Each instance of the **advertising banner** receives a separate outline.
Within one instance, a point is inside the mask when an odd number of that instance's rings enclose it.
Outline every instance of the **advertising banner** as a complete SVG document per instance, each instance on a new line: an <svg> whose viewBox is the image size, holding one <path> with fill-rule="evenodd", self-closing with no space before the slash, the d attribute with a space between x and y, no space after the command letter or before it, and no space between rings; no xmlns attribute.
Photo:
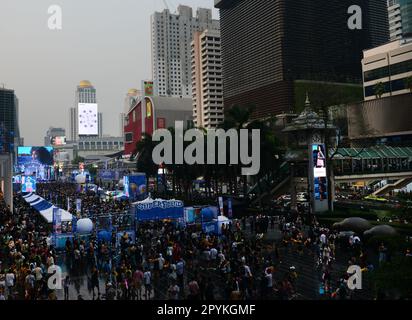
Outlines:
<svg viewBox="0 0 412 320"><path fill-rule="evenodd" d="M192 207L185 207L184 210L184 218L186 223L190 224L195 223L196 218L195 209Z"/></svg>
<svg viewBox="0 0 412 320"><path fill-rule="evenodd" d="M148 221L170 219L175 219L184 218L184 205L182 201L176 200L153 200L153 201L141 203L137 203L136 208L136 215L138 221Z"/></svg>
<svg viewBox="0 0 412 320"><path fill-rule="evenodd" d="M54 234L61 234L61 210L58 208L54 207L53 210L53 230Z"/></svg>
<svg viewBox="0 0 412 320"><path fill-rule="evenodd" d="M112 170L100 170L99 172L99 176L101 180L106 181L112 181L116 180L116 176L118 177L118 174L116 175L116 171Z"/></svg>
<svg viewBox="0 0 412 320"><path fill-rule="evenodd" d="M81 211L81 199L76 199L76 210L79 214Z"/></svg>
<svg viewBox="0 0 412 320"><path fill-rule="evenodd" d="M231 219L233 217L232 204L232 198L228 198L228 217Z"/></svg>
<svg viewBox="0 0 412 320"><path fill-rule="evenodd" d="M146 183L146 175L144 174L136 174L138 175L133 175L125 176L124 179L124 194L128 197L129 197L131 201L141 200L145 198L147 196Z"/></svg>
<svg viewBox="0 0 412 320"><path fill-rule="evenodd" d="M94 103L78 103L78 130L79 135L98 135L98 105Z"/></svg>
<svg viewBox="0 0 412 320"><path fill-rule="evenodd" d="M218 198L219 204L220 215L224 215L224 208L223 201L223 197L220 197Z"/></svg>
<svg viewBox="0 0 412 320"><path fill-rule="evenodd" d="M314 144L310 146L311 156L310 166L312 169L310 174L312 181L313 195L312 193L313 208L314 212L323 212L328 210L327 178L326 155L325 144Z"/></svg>

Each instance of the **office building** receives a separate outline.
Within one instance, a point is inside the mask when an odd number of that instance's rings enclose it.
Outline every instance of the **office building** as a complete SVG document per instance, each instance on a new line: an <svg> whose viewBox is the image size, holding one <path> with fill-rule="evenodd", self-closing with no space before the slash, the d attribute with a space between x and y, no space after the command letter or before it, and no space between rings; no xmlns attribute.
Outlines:
<svg viewBox="0 0 412 320"><path fill-rule="evenodd" d="M14 90L4 88L0 88L0 153L10 153L14 155L20 140L19 124L18 115L18 99L15 94Z"/></svg>
<svg viewBox="0 0 412 320"><path fill-rule="evenodd" d="M95 137L89 136L91 137L83 137L77 144L76 155L85 158L92 156L111 156L118 153L123 151L124 145L124 141L123 137L110 137L112 136Z"/></svg>
<svg viewBox="0 0 412 320"><path fill-rule="evenodd" d="M309 92L310 100L316 103L317 97L314 97L314 87L319 87L318 93L323 94L321 83L326 81L330 87L337 83L336 90L341 90L347 97L347 89L341 84L350 83L362 83L361 63L362 51L386 43L389 39L387 5L385 0L332 0L328 1L314 0L279 0L275 1L233 0L215 0L215 5L220 11L224 99L225 109L235 105L255 104L254 118L262 118L275 115L292 110L298 112L304 107L305 91ZM348 8L357 3L363 10L362 30L349 30L348 25ZM361 88L353 94L355 100L362 98Z"/></svg>
<svg viewBox="0 0 412 320"><path fill-rule="evenodd" d="M390 35L390 39L393 40L404 38L412 37L412 0L388 0L387 3L388 7L389 29Z"/></svg>
<svg viewBox="0 0 412 320"><path fill-rule="evenodd" d="M180 5L176 14L172 14L169 10L154 13L151 18L152 38L152 73L154 85L154 95L180 97L191 97L192 92L191 71L191 42L193 38L193 33L197 31L203 31L207 29L219 29L219 20L212 20L212 11L208 9L199 8L194 18L192 8Z"/></svg>
<svg viewBox="0 0 412 320"><path fill-rule="evenodd" d="M13 210L13 193L12 184L13 166L15 162L16 149L20 141L19 132L18 107L18 100L15 94L14 90L7 89L3 87L4 88L0 88L0 197L1 195L8 206Z"/></svg>
<svg viewBox="0 0 412 320"><path fill-rule="evenodd" d="M364 94L365 100L373 100L378 98L408 93L412 91L412 40L403 39L394 41L389 43L369 50L364 51L364 57L362 62Z"/></svg>
<svg viewBox="0 0 412 320"><path fill-rule="evenodd" d="M214 128L223 121L223 89L222 76L221 51L220 32L217 30L207 30L203 32L195 32L193 37L192 46L192 85L193 107L193 120L196 127L201 127L209 129Z"/></svg>

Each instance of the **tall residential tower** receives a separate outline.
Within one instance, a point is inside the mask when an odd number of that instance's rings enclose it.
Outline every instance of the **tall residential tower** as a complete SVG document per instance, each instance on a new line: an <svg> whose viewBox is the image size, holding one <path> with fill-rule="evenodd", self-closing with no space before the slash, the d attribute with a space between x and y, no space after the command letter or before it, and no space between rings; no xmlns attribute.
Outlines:
<svg viewBox="0 0 412 320"><path fill-rule="evenodd" d="M197 31L203 31L207 29L219 29L219 20L212 20L212 11L208 9L199 8L194 18L192 8L180 5L177 10L177 14L172 14L167 9L162 12L157 12L153 14L151 19L152 33L152 73L155 90L154 95L158 96L191 97L192 92L191 71L191 42L193 38L193 33Z"/></svg>
<svg viewBox="0 0 412 320"><path fill-rule="evenodd" d="M393 40L404 38L412 37L412 0L387 0L388 10L389 23L390 39Z"/></svg>
<svg viewBox="0 0 412 320"><path fill-rule="evenodd" d="M207 30L203 32L195 32L192 43L192 77L193 117L195 126L209 129L214 128L223 121L223 93L222 76L220 32L216 30Z"/></svg>

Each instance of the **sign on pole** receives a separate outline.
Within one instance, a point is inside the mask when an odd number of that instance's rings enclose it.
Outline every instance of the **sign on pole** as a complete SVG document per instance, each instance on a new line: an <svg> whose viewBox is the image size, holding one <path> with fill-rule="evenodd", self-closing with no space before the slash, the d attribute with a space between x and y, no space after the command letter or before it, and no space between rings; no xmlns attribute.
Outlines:
<svg viewBox="0 0 412 320"><path fill-rule="evenodd" d="M218 199L219 203L220 215L224 216L222 215L224 215L223 199L223 197L219 197Z"/></svg>

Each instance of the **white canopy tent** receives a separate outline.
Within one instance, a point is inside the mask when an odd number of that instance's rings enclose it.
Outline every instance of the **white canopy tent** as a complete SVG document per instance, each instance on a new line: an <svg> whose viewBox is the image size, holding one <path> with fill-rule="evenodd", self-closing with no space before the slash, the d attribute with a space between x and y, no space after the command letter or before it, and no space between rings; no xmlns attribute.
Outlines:
<svg viewBox="0 0 412 320"><path fill-rule="evenodd" d="M53 205L41 197L32 193L27 194L23 196L23 197L28 204L39 212L42 217L49 223L53 223L53 209L58 207ZM73 217L68 211L61 209L61 221L64 222L68 222L72 221Z"/></svg>

